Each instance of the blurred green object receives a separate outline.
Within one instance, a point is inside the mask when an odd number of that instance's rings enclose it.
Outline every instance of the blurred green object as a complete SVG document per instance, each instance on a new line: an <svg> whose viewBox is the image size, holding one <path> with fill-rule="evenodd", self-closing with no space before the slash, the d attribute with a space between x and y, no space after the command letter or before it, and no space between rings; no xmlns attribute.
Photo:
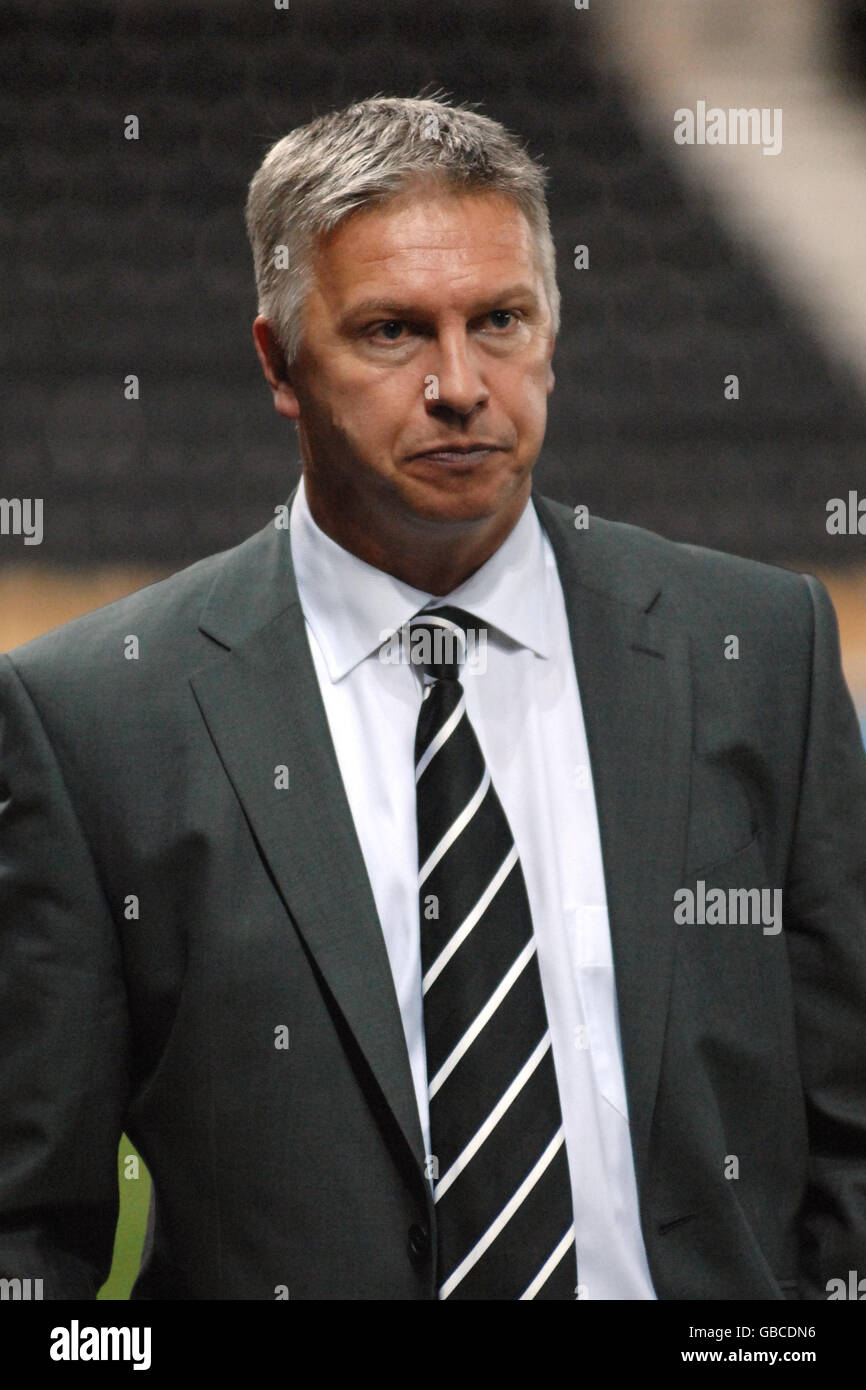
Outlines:
<svg viewBox="0 0 866 1390"><path fill-rule="evenodd" d="M98 1300L127 1300L139 1270L146 1227L151 1188L151 1179L145 1164L127 1137L122 1135L118 1152L118 1177L120 1204L111 1271L107 1280L97 1295Z"/></svg>

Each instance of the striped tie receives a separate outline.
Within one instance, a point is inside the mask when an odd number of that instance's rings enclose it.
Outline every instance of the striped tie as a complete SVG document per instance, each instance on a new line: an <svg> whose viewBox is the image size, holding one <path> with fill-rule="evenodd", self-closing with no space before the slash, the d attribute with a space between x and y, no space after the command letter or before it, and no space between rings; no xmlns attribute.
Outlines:
<svg viewBox="0 0 866 1390"><path fill-rule="evenodd" d="M556 1078L526 888L514 840L468 716L459 671L467 649L466 632L478 632L476 619L459 608L448 606L422 612L410 621L410 651L427 678L415 741L422 974L432 1153L428 1162L436 1208L439 1299L575 1299L577 1279L571 1188Z"/></svg>

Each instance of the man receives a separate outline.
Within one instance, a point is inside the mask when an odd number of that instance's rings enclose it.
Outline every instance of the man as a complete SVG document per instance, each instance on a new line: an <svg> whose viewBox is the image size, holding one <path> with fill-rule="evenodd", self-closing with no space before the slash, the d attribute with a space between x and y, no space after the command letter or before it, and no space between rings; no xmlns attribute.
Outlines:
<svg viewBox="0 0 866 1390"><path fill-rule="evenodd" d="M247 214L260 294L254 341L278 411L297 425L304 474L286 512L242 545L20 648L2 661L2 1179L2 1274L44 1278L46 1298L92 1297L108 1271L116 1213L115 1150L125 1127L153 1174L152 1230L134 1298L205 1299L747 1299L820 1298L866 1260L866 771L828 597L815 580L573 514L532 489L532 467L542 445L559 308L541 171L496 122L436 101L375 98L296 130L273 148L252 182Z"/></svg>

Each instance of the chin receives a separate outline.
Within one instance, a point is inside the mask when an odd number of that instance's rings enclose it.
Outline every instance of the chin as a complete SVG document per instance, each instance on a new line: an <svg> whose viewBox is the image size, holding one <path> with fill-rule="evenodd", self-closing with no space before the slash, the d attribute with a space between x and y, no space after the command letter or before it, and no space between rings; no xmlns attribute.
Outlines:
<svg viewBox="0 0 866 1390"><path fill-rule="evenodd" d="M413 513L419 518L446 523L465 523L480 522L491 519L504 510L513 499L514 491L509 489L504 497L501 489L477 488L461 492L457 487L435 493L431 490L423 495L415 493L406 501Z"/></svg>

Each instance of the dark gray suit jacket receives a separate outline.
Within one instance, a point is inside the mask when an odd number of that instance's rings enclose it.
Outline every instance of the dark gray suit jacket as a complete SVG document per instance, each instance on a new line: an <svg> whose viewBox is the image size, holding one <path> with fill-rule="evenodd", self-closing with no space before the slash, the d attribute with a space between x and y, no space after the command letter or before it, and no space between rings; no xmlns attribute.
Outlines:
<svg viewBox="0 0 866 1390"><path fill-rule="evenodd" d="M156 1197L152 1241L133 1298L271 1300L282 1286L292 1299L433 1299L435 1224L406 1046L385 946L311 661L286 532L270 525L242 544L21 647L0 662L0 1274L44 1279L46 1298L92 1297L108 1273L117 1208L116 1145L124 1127L150 1166ZM578 532L568 508L532 493L554 547L568 607L598 805L642 1230L656 1291L662 1299L825 1298L828 1279L866 1271L866 760L840 668L834 612L819 582L598 519ZM700 880L711 888L782 888L785 928L677 924L674 893ZM739 637L739 659L725 659L727 637ZM279 1027L288 1028L289 1048L274 1046Z"/></svg>

